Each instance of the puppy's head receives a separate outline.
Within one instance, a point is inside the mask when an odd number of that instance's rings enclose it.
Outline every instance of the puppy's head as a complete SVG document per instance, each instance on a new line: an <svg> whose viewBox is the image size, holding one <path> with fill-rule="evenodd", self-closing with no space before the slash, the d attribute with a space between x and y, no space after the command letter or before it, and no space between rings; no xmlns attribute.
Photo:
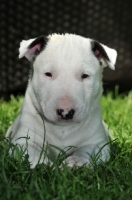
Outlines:
<svg viewBox="0 0 132 200"><path fill-rule="evenodd" d="M116 60L117 54L115 50L108 47L94 40L71 34L67 34L63 35L54 34L47 37L41 36L37 38L21 42L19 52L19 58L25 56L28 60L32 62L33 74L29 81L29 85L28 87L32 88L30 95L34 105L38 111L42 113L47 120L54 123L58 123L62 124L80 122L87 118L93 110L97 108L99 103L100 98L102 93L102 71L104 67L108 66L112 69L116 69L114 67Z"/></svg>

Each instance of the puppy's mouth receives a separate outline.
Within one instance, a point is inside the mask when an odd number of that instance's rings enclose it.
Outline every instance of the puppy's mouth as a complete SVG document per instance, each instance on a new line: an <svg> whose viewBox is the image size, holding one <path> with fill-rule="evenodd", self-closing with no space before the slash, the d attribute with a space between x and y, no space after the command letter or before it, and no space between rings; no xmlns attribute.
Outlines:
<svg viewBox="0 0 132 200"><path fill-rule="evenodd" d="M73 119L73 117L70 118L66 116L63 116L60 118L67 121Z"/></svg>
<svg viewBox="0 0 132 200"><path fill-rule="evenodd" d="M76 124L77 122L77 124L81 122L82 120L75 118L77 117L73 117L61 116L63 117L59 116L58 115L56 122L57 124L66 125Z"/></svg>
<svg viewBox="0 0 132 200"><path fill-rule="evenodd" d="M54 112L51 112L53 113L49 115L49 112L47 112L43 111L43 114L40 116L43 116L44 120L45 120L51 123L55 124L66 125L70 125L74 123L74 124L78 123L77 124L81 122L82 120L83 119L78 117L78 113L72 109L67 112L62 109L57 109L59 110L54 110Z"/></svg>
<svg viewBox="0 0 132 200"><path fill-rule="evenodd" d="M64 121L64 125L66 123L70 123L74 122L74 119L70 119L65 117L58 117L57 121L60 123L63 123Z"/></svg>

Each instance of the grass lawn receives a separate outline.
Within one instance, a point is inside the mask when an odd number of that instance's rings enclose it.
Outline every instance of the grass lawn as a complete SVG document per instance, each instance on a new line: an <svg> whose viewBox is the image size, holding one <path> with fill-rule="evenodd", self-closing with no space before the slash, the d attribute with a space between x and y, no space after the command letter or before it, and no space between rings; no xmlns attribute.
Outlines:
<svg viewBox="0 0 132 200"><path fill-rule="evenodd" d="M9 103L2 101L0 103L0 200L7 200L5 199L18 200L20 199L25 200L85 200L132 200L132 93L129 93L129 95L122 98L122 97L117 94L114 100L111 94L102 97L101 103L103 108L103 118L113 132L111 136L113 141L111 145L111 158L109 162L98 166L95 165L93 170L83 167L76 169L77 168L71 170L66 168L66 167L62 170L59 169L57 164L59 159L54 164L54 168L49 166L39 165L34 169L30 169L28 160L28 156L23 157L23 152L19 155L19 159L17 160L8 154L9 147L13 145L6 141L4 137L6 130L20 111L20 105L22 104L23 98L21 97L17 99L13 98Z"/></svg>

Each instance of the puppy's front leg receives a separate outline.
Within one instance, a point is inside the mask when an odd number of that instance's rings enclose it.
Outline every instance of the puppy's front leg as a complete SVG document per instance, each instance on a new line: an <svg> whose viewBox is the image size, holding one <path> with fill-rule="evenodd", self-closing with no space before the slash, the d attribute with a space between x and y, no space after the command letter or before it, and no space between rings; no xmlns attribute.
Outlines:
<svg viewBox="0 0 132 200"><path fill-rule="evenodd" d="M47 156L46 146L47 146L44 141L44 138L40 137L38 133L36 132L30 129L30 130L25 126L20 126L18 127L18 131L16 131L16 126L12 126L10 132L12 132L8 134L8 137L12 139L13 144L17 145L18 148L21 152L21 148L25 155L28 154L29 156L29 161L31 164L31 168L33 168L38 164L44 163L45 164L51 163ZM17 160L17 152L14 148L14 150L10 150L10 153L15 152L12 154L14 154ZM12 133L16 132L15 133L15 134Z"/></svg>
<svg viewBox="0 0 132 200"><path fill-rule="evenodd" d="M76 166L80 167L84 165L88 166L90 163L91 162L87 159L83 157L75 156L77 155L73 155L68 157L66 157L68 158L63 161L64 162L62 163L67 165L67 167L72 168L75 166Z"/></svg>
<svg viewBox="0 0 132 200"><path fill-rule="evenodd" d="M18 141L12 142L17 145L17 149L10 150L10 153L14 155L17 160L18 158L18 157L22 154L18 152L20 151L21 153L21 150L24 154L25 155L27 154L29 157L30 167L33 168L38 164L42 164L43 163L47 165L48 164L52 164L52 161L47 157L47 153L45 149L43 148L38 147L38 145L37 145L32 142L28 142L27 146L25 143L25 140L23 139L19 139L19 144L16 142Z"/></svg>
<svg viewBox="0 0 132 200"><path fill-rule="evenodd" d="M81 166L86 165L84 166L89 166L93 159L95 158L95 160L97 164L102 161L105 162L107 162L108 161L110 157L109 153L110 149L108 144L103 146L104 145L99 144L98 146L93 145L89 145L82 147L78 149L70 156L66 158L63 162L64 163L66 163L69 168L71 168L75 166Z"/></svg>
<svg viewBox="0 0 132 200"><path fill-rule="evenodd" d="M47 165L48 163L51 164L52 164L51 160L49 160L47 156L47 152L43 149L42 148L39 152L39 150L35 148L30 145L29 144L27 151L29 152L27 152L29 156L29 160L31 164L31 168L34 168L37 164L41 164L43 163Z"/></svg>

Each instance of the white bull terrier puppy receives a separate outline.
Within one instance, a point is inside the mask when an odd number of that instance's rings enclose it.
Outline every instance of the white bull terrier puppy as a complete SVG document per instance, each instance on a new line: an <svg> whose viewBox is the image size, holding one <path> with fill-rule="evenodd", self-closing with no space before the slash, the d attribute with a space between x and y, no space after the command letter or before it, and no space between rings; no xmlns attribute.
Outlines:
<svg viewBox="0 0 132 200"><path fill-rule="evenodd" d="M22 146L26 146L26 141L25 137L28 135L29 137L27 150L29 155L29 159L32 164L31 168L35 166L38 162L45 138L45 143L49 142L46 159L42 154L40 162L46 163L50 161L59 154L59 150L53 146L59 147L59 148L64 150L69 146L73 146L66 151L67 157L64 161L68 166L68 167L87 165L92 161L93 156L99 154L98 162L101 161L105 162L109 160L110 150L108 132L102 120L102 115L101 111L100 100L102 93L102 72L104 67L108 66L114 70L117 54L115 50L99 43L97 41L72 34L66 34L62 35L58 34L54 34L47 37L41 36L35 39L25 40L20 43L19 58L25 57L32 63L32 67L29 78L29 81L20 115L17 118L13 124L8 130L6 136L11 135L11 139L13 143L18 144ZM44 133L44 124L45 122L46 136Z"/></svg>

